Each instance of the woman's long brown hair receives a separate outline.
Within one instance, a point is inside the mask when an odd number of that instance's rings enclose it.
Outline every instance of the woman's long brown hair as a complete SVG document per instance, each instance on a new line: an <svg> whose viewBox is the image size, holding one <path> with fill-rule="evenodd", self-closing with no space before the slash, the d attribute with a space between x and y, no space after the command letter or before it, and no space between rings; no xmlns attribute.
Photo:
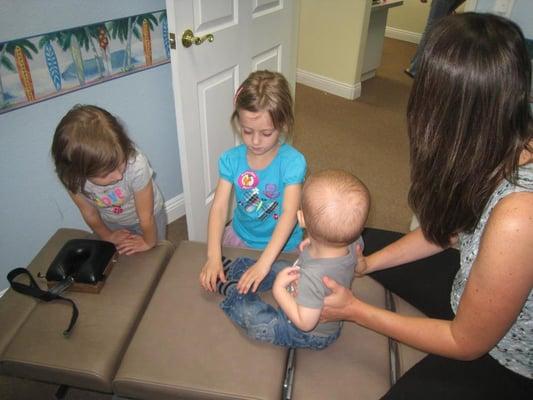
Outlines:
<svg viewBox="0 0 533 400"><path fill-rule="evenodd" d="M531 64L521 29L511 21L489 14L464 13L447 17L438 21L429 32L420 67L409 98L407 114L411 156L411 186L409 194L409 204L419 219L421 227L427 239L444 247L449 245L451 237L460 232L473 232L491 195L503 179L515 180L520 155L532 138L532 120L529 98L531 83Z"/></svg>

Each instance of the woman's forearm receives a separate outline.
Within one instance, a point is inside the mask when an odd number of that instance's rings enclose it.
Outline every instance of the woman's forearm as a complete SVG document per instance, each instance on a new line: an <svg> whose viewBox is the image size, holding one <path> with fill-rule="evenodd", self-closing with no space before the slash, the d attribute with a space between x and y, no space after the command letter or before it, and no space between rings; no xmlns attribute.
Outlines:
<svg viewBox="0 0 533 400"><path fill-rule="evenodd" d="M420 259L425 258L438 253L444 250L443 248L426 240L420 228L419 228L406 234L406 235L382 249L366 257L367 268L366 272L369 273L397 266Z"/></svg>
<svg viewBox="0 0 533 400"><path fill-rule="evenodd" d="M425 352L439 355L450 358L462 360L472 360L484 353L474 353L472 349L458 341L454 332L453 321L434 319L423 317L409 317L385 310L354 299L354 303L350 307L350 316L349 320L370 329Z"/></svg>

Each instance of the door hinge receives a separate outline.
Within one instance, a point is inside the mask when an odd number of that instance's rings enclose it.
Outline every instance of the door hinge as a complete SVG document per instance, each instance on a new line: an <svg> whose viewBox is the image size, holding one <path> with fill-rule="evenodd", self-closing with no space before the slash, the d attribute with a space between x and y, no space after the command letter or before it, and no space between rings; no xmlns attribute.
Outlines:
<svg viewBox="0 0 533 400"><path fill-rule="evenodd" d="M176 49L176 37L175 33L170 32L169 35L169 40L170 48L172 49Z"/></svg>

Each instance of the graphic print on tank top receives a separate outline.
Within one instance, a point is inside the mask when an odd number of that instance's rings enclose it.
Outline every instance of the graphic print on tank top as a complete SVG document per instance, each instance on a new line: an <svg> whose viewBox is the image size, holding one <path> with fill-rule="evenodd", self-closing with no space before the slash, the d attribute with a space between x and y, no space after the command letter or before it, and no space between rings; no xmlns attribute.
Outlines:
<svg viewBox="0 0 533 400"><path fill-rule="evenodd" d="M117 187L101 196L97 196L96 194L91 194L90 199L94 201L97 206L101 208L111 207L114 214L121 214L123 211L122 205L123 205L125 201L125 197L120 187Z"/></svg>

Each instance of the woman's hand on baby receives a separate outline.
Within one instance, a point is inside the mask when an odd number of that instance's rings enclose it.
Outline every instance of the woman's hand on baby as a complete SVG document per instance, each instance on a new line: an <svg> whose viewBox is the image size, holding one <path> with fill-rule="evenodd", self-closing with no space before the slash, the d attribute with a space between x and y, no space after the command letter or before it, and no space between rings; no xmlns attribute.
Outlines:
<svg viewBox="0 0 533 400"><path fill-rule="evenodd" d="M296 283L300 276L299 272L300 268L299 266L290 266L292 267L287 267L280 271L277 275L272 288L282 288L288 290L291 294L294 290Z"/></svg>
<svg viewBox="0 0 533 400"><path fill-rule="evenodd" d="M331 290L331 294L330 294L324 298L324 305L320 317L320 322L324 322L344 320L353 320L354 316L353 307L357 301L350 290L339 284L334 280L326 276L325 275L323 282L327 288Z"/></svg>
<svg viewBox="0 0 533 400"><path fill-rule="evenodd" d="M355 269L355 274L357 277L361 277L368 273L368 266L366 258L363 254L363 250L361 245L357 244L355 248L356 253L357 257L357 263Z"/></svg>
<svg viewBox="0 0 533 400"><path fill-rule="evenodd" d="M241 277L237 285L237 289L239 293L244 294L248 293L250 289L254 292L256 291L259 285L268 273L270 270L270 265L264 265L256 263L247 270Z"/></svg>
<svg viewBox="0 0 533 400"><path fill-rule="evenodd" d="M148 245L142 236L128 232L128 236L121 240L116 246L119 253L120 254L130 255L135 253L144 251L148 250L154 246Z"/></svg>
<svg viewBox="0 0 533 400"><path fill-rule="evenodd" d="M223 269L222 263L220 259L212 261L214 260L208 260L202 269L200 275L200 283L203 288L208 291L213 292L216 290L217 279L219 279L223 282L226 282L226 278Z"/></svg>

